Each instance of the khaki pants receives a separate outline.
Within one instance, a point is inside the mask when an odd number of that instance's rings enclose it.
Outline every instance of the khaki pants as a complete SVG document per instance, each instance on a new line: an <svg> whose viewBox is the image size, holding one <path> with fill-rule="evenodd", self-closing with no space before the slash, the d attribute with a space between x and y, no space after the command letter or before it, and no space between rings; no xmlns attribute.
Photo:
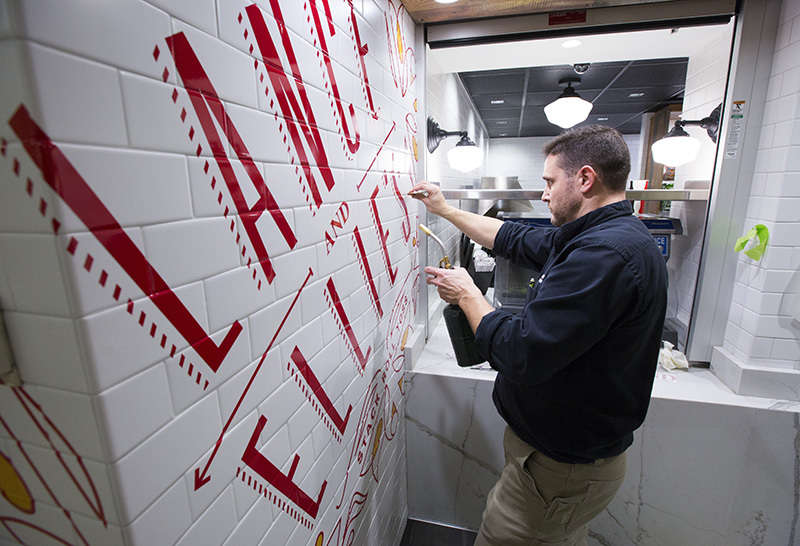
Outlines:
<svg viewBox="0 0 800 546"><path fill-rule="evenodd" d="M587 464L569 464L552 460L523 441L507 426L504 437L505 465L500 479L488 496L482 523L475 546L585 545L589 521L603 511L613 498L623 482L626 465L625 454Z"/></svg>

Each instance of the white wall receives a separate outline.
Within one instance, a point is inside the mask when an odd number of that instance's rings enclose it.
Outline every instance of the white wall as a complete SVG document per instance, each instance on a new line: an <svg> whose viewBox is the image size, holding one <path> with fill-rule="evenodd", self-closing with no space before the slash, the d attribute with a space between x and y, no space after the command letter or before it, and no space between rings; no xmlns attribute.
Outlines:
<svg viewBox="0 0 800 546"><path fill-rule="evenodd" d="M484 164L473 172L465 173L452 169L447 162L447 152L459 141L455 136L444 139L432 155L425 149L423 153L427 154L426 169L426 179L448 189L458 189L464 187L480 187L480 180L486 171L489 158L489 141L487 132L457 73L444 73L433 57L428 55L425 93L426 93L427 116L433 118L443 130L458 131L466 130L473 141L485 151ZM443 242L448 250L448 256L455 262L458 255L460 232L449 223L433 215L423 213L428 226ZM441 318L441 308L443 304L434 287L428 286L429 318L431 329ZM442 257L438 245L428 242L428 263L435 266ZM468 207L475 204L466 201L457 206Z"/></svg>
<svg viewBox="0 0 800 546"><path fill-rule="evenodd" d="M498 138L490 140L490 152L487 170L487 176L517 176L521 187L525 189L543 189L544 185L542 178L545 157L542 153L542 147L551 137L524 137L522 138Z"/></svg>
<svg viewBox="0 0 800 546"><path fill-rule="evenodd" d="M414 330L418 285L416 219L405 192L412 186L420 131L415 124L415 27L398 0L245 1L241 0L90 2L84 1L0 2L0 303L23 385L0 384L0 542L87 544L92 545L397 544L405 522L406 502L402 340Z"/></svg>
<svg viewBox="0 0 800 546"><path fill-rule="evenodd" d="M800 286L800 142L800 0L783 0L761 136L746 225L764 224L770 231L769 247L759 263L743 255L739 258L733 297L722 349L741 366L754 366L786 370L800 370L800 325L790 319L789 310L798 297Z"/></svg>
<svg viewBox="0 0 800 546"><path fill-rule="evenodd" d="M683 202L678 201L671 204L670 216L680 219L683 227L683 235L673 237L671 255L668 265L670 274L669 305L668 317L675 317L684 328L689 324L698 276L708 203L704 201ZM708 116L724 100L731 46L732 25L728 25L729 31L690 56L687 68L687 79L681 119L698 120ZM696 160L676 168L674 188L679 189L687 187L708 188L714 171L714 161L718 147L708 136L705 129L690 125L685 129L702 144ZM721 179L713 184L725 184Z"/></svg>
<svg viewBox="0 0 800 546"><path fill-rule="evenodd" d="M525 138L499 138L490 140L489 153L489 162L487 167L486 176L496 177L513 176L518 177L520 186L524 189L541 190L545 188L542 178L545 157L542 152L542 146L551 139L547 137L527 137ZM549 217L549 211L546 205L540 200L529 201L533 208L532 214L541 217Z"/></svg>
<svg viewBox="0 0 800 546"><path fill-rule="evenodd" d="M542 179L545 157L541 149L552 137L524 137L522 138L501 138L490 140L489 147L489 160L485 176L517 176L521 187L525 189L544 190L544 183ZM640 169L640 159L641 137L637 135L623 135L631 154L631 177L635 178ZM546 205L540 201L533 201L533 214L543 217L549 217L549 211Z"/></svg>

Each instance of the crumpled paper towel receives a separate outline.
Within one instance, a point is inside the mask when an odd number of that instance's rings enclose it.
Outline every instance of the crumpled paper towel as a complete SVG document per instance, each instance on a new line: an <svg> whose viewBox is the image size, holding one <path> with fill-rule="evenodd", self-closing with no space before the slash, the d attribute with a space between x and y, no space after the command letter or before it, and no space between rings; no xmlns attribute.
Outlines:
<svg viewBox="0 0 800 546"><path fill-rule="evenodd" d="M487 254L484 250L476 247L473 253L473 264L476 272L492 272L495 268L495 259Z"/></svg>
<svg viewBox="0 0 800 546"><path fill-rule="evenodd" d="M679 351L674 349L674 345L667 341L662 341L662 347L659 354L659 363L665 370L670 371L677 369L688 370L689 366L688 361L685 355Z"/></svg>
<svg viewBox="0 0 800 546"><path fill-rule="evenodd" d="M769 239L769 230L764 224L757 224L743 236L738 239L735 244L734 251L738 252L743 250L749 242L759 240L756 245L748 250L744 250L744 254L756 261L760 261L766 249Z"/></svg>

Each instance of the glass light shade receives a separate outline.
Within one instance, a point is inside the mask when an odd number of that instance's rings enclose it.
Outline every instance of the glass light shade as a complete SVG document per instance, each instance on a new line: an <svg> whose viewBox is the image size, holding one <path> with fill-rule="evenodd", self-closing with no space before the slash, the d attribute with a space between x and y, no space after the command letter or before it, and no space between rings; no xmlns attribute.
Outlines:
<svg viewBox="0 0 800 546"><path fill-rule="evenodd" d="M699 140L689 136L667 136L652 144L651 149L654 161L670 167L676 167L694 161L697 157L701 144Z"/></svg>
<svg viewBox="0 0 800 546"><path fill-rule="evenodd" d="M469 172L481 166L483 161L484 153L483 149L475 145L465 145L459 144L448 151L447 156L450 167L462 172Z"/></svg>
<svg viewBox="0 0 800 546"><path fill-rule="evenodd" d="M569 128L587 119L593 107L592 103L580 98L576 96L570 97L562 97L544 107L545 114L549 122L563 128Z"/></svg>

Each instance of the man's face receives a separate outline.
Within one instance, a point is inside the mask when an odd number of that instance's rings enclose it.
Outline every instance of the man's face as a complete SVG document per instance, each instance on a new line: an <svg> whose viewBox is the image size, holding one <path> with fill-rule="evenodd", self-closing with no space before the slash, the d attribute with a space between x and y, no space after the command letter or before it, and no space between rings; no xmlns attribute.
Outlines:
<svg viewBox="0 0 800 546"><path fill-rule="evenodd" d="M555 226L560 226L578 218L582 203L582 196L580 192L580 184L577 176L570 177L558 164L557 156L551 155L546 157L543 175L546 184L542 199L549 207L551 214L551 223Z"/></svg>

